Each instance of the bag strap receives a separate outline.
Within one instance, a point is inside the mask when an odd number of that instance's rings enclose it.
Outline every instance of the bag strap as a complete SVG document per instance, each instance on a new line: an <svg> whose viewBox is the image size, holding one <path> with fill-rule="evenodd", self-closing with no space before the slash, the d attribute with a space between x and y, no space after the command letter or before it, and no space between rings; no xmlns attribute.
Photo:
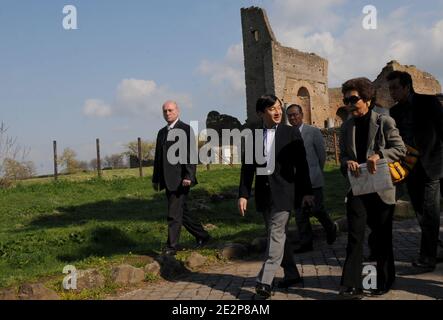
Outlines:
<svg viewBox="0 0 443 320"><path fill-rule="evenodd" d="M381 134L382 127L381 124L382 114L378 114L376 123L378 126L377 132L376 135L376 141L374 149L375 152L380 151L381 139L382 139Z"/></svg>

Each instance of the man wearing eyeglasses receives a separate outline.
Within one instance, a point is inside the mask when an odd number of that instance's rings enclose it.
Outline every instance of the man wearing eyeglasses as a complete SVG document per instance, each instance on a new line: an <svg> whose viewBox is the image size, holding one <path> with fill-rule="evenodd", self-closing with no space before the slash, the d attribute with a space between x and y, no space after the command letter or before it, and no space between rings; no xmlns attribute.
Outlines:
<svg viewBox="0 0 443 320"><path fill-rule="evenodd" d="M331 219L325 208L323 191L324 181L323 170L326 159L326 155L323 137L319 129L304 123L303 118L303 112L301 106L293 104L286 108L287 117L291 125L299 129L303 140L306 151L306 158L308 163L315 204L313 208L296 208L296 221L299 232L300 246L295 252L300 253L311 251L313 250L313 234L310 222L310 213L317 218L322 225L326 232L327 244L334 244L337 234L337 225ZM301 203L299 200L297 203Z"/></svg>

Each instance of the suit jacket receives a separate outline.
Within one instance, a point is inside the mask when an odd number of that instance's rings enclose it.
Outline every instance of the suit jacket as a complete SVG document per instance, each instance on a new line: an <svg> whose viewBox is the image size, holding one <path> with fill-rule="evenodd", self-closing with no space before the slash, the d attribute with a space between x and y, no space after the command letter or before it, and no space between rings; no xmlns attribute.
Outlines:
<svg viewBox="0 0 443 320"><path fill-rule="evenodd" d="M324 186L324 182L323 169L325 164L326 158L326 154L323 136L318 128L305 124L304 124L302 128L301 135L303 139L307 157L307 161L309 166L310 178L313 188L319 188Z"/></svg>
<svg viewBox="0 0 443 320"><path fill-rule="evenodd" d="M398 161L402 157L406 156L406 148L393 119L389 116L381 115L374 111L372 111L369 125L369 129L367 149L367 157L368 157L379 151L384 159L390 162ZM357 154L355 142L355 120L352 118L344 122L341 128L340 141L340 160L342 173L347 177L347 161L352 160L357 162ZM395 193L395 187L391 189L382 191L377 193L385 204L396 204ZM380 125L376 122L380 116Z"/></svg>
<svg viewBox="0 0 443 320"><path fill-rule="evenodd" d="M413 129L413 133L415 140L416 146L420 154L419 158L428 177L432 179L438 179L443 177L443 108L436 96L420 94L415 93L412 97L412 109L414 122ZM402 115L402 110L403 104L398 103L390 109L390 113L396 122L399 122Z"/></svg>
<svg viewBox="0 0 443 320"><path fill-rule="evenodd" d="M300 133L297 128L288 126L284 124L279 124L276 130L274 139L275 149L275 167L274 172L270 175L257 175L255 181L255 199L257 211L264 211L272 206L273 210L284 211L289 211L294 208L295 200L295 183L303 195L312 194L312 191L309 174L309 168L306 159L306 153ZM252 164L242 164L239 191L239 197L250 198L252 186L257 167L266 167L266 165L258 165L255 156L255 142L253 140L254 150L254 160ZM263 144L263 139L258 143ZM255 131L253 135L255 140Z"/></svg>
<svg viewBox="0 0 443 320"><path fill-rule="evenodd" d="M191 148L195 149L195 145L193 142L194 136L190 126L184 123L179 120L176 124L173 129L180 129L184 131L186 135L187 158L185 163L179 162L176 164L171 164L167 158L167 154L170 147L178 141L178 137L173 141L167 141L168 130L167 126L159 130L156 141L154 168L152 180L153 183L159 183L160 187L160 190L166 189L170 191L176 191L180 186L183 179L191 180L192 185L197 184L196 173L196 164L190 164L190 154Z"/></svg>

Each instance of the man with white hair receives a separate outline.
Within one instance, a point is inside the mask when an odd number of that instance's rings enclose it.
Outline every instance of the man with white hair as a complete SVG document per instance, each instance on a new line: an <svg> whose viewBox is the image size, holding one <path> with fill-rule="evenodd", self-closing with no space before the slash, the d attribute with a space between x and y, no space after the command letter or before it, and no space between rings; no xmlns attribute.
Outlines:
<svg viewBox="0 0 443 320"><path fill-rule="evenodd" d="M197 184L196 173L196 164L190 164L190 152L196 152L194 143L190 143L193 134L190 126L179 120L180 110L176 102L172 101L167 101L162 105L163 116L167 123L158 133L156 143L154 170L152 180L154 190L159 191L165 189L168 202L168 237L165 254L170 255L175 255L178 248L178 243L182 224L196 239L196 248L203 247L211 238L207 231L206 232L200 223L195 221L188 210L186 202L191 187ZM177 164L170 163L172 159L168 159L168 149L177 142L178 138L174 141L168 141L167 137L170 132L175 133L173 132L184 133L186 137L186 158L184 162L180 158Z"/></svg>

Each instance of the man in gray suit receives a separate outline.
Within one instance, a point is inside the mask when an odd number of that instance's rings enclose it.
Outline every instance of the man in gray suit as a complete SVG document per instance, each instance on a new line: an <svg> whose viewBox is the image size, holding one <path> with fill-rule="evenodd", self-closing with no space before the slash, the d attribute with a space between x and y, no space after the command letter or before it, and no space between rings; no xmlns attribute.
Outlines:
<svg viewBox="0 0 443 320"><path fill-rule="evenodd" d="M303 123L303 114L302 109L298 104L293 104L288 107L286 111L288 119L291 125L299 129L304 142L307 160L309 167L311 181L315 204L313 208L301 208L297 207L295 215L300 237L300 247L295 251L298 253L313 251L313 236L312 229L309 218L311 214L317 218L325 230L327 235L327 243L332 244L336 240L337 230L337 225L331 219L325 208L324 203L323 189L324 183L323 169L326 161L326 155L323 137L319 129ZM297 203L301 203L299 200Z"/></svg>

